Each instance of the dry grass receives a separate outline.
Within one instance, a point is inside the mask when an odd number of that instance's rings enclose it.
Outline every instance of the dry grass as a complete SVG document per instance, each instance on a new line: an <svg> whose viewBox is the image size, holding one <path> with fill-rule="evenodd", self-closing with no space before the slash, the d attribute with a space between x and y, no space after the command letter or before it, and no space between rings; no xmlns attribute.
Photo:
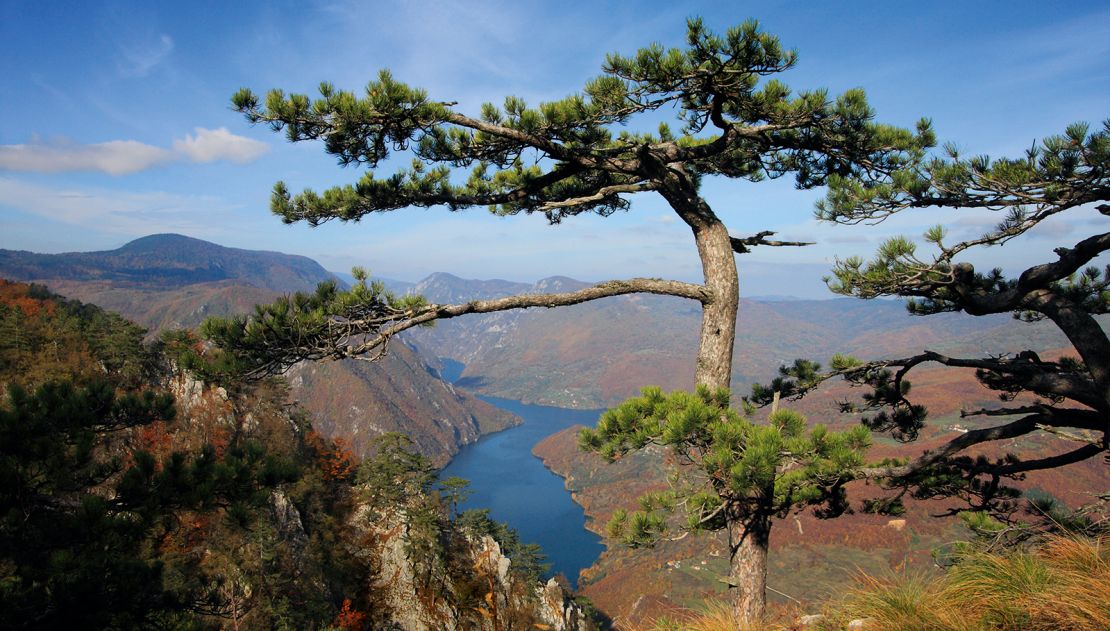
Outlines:
<svg viewBox="0 0 1110 631"><path fill-rule="evenodd" d="M948 599L964 610L980 611L983 628L995 629L1039 631L1081 631L1110 629L1110 539L1095 540L1071 538L1053 538L1032 552L1004 555L978 554L966 558L949 573Z"/></svg>
<svg viewBox="0 0 1110 631"><path fill-rule="evenodd" d="M809 631L828 631L845 629L849 620L864 619L865 631L1110 631L1110 538L1093 539L1060 537L1049 539L1030 551L1017 551L1004 554L972 553L964 555L957 564L941 576L901 575L879 578L862 575L857 586L837 602L826 604L821 622L803 628ZM684 617L656 621L652 631L788 631L801 628L796 617L780 616L761 625L739 625L727 604L714 601L701 612Z"/></svg>
<svg viewBox="0 0 1110 631"><path fill-rule="evenodd" d="M775 609L769 613L768 620L761 624L741 624L734 616L730 604L722 601L708 601L700 611L689 611L674 617L663 618L641 628L629 631L797 631L804 628L797 624L798 612L792 609Z"/></svg>
<svg viewBox="0 0 1110 631"><path fill-rule="evenodd" d="M1110 628L1110 539L1060 538L1050 538L1033 550L1011 552L1006 554L968 553L944 575L931 579L909 576L880 579L865 576L841 606L833 606L830 618L842 623L845 618L868 618L868 630L942 631L1104 631Z"/></svg>

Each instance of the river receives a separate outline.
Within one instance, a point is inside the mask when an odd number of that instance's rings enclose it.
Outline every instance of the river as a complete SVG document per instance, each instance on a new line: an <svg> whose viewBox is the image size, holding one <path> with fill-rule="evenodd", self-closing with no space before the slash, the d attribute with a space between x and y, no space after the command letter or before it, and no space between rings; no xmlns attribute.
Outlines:
<svg viewBox="0 0 1110 631"><path fill-rule="evenodd" d="M585 516L581 507L574 503L561 478L545 468L540 460L531 453L535 444L550 435L575 424L594 425L601 410L577 410L521 403L514 400L480 396L482 400L522 417L523 424L482 438L475 443L464 447L439 474L441 478L456 476L470 480L472 495L460 506L464 509L487 508L494 519L507 523L519 533L523 542L540 544L551 566L551 574L563 573L575 589L579 572L593 563L604 548L599 537L585 529ZM456 380L463 367L457 362L445 362L444 378L450 381Z"/></svg>

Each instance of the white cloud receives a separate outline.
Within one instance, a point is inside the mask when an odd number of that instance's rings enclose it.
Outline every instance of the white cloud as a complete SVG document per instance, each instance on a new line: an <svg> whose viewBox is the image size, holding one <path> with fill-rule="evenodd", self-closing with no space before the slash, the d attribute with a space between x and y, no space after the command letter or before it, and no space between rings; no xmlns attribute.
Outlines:
<svg viewBox="0 0 1110 631"><path fill-rule="evenodd" d="M8 170L40 172L99 171L113 175L122 175L147 169L153 166L173 160L175 156L171 151L131 140L115 141L85 145L75 144L67 141L44 143L33 140L29 144L11 145L0 145L0 168Z"/></svg>
<svg viewBox="0 0 1110 631"><path fill-rule="evenodd" d="M132 140L120 140L89 144L78 144L66 140L43 142L35 138L26 144L0 145L0 169L13 171L46 172L97 171L113 175L123 175L133 173L171 162L184 161L195 163L208 163L220 160L228 160L241 164L253 161L268 151L268 144L230 133L226 127L212 130L197 126L194 135L188 134L182 139L174 140L171 150Z"/></svg>
<svg viewBox="0 0 1110 631"><path fill-rule="evenodd" d="M230 133L226 126L213 130L195 127L195 136L187 134L184 138L173 141L173 149L193 162L206 163L224 159L243 164L257 159L268 151L269 146L265 143Z"/></svg>

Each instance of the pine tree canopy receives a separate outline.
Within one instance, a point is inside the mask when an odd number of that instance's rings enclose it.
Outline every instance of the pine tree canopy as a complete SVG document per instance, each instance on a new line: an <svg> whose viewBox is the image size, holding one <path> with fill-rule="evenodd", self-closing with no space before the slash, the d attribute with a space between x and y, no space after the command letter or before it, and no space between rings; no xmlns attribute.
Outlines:
<svg viewBox="0 0 1110 631"><path fill-rule="evenodd" d="M370 213L415 206L445 206L453 210L482 205L502 214L543 212L552 224L585 211L605 215L628 208L627 194L663 189L661 178L676 164L692 182L711 174L755 180L793 173L802 188L824 184L830 176L851 179L893 172L916 159L934 141L928 120L919 121L916 132L872 122L873 112L861 90L851 90L833 99L823 90L793 92L773 76L791 68L798 58L752 20L718 35L707 30L699 19L690 19L685 49L648 46L629 56L609 54L599 76L587 82L581 93L531 108L519 97L508 96L501 105L486 102L476 116L459 113L452 102L431 100L425 91L402 83L384 70L358 95L322 82L317 99L272 89L263 100L246 88L234 95L233 105L253 123L265 123L292 141L317 140L343 165L361 164L373 169L394 152L409 152L413 165L382 178L370 171L355 184L292 195L282 182L275 186L271 208L287 222L306 221L315 225L331 219L356 220ZM635 122L636 115L673 107L682 130L677 134L665 123L653 133L618 129ZM456 168L470 169L464 179L452 177Z"/></svg>
<svg viewBox="0 0 1110 631"><path fill-rule="evenodd" d="M966 432L909 463L873 469L863 475L882 477L918 497L959 496L981 509L1004 515L1013 512L1019 492L1005 485L1029 472L1069 465L1107 454L1110 443L1110 340L1100 316L1110 312L1110 268L1093 264L1110 246L1110 232L1100 232L1110 209L1110 119L1095 130L1082 122L1069 126L1062 135L1046 138L1017 159L965 158L951 145L944 156L931 158L915 168L898 170L867 185L831 176L828 194L816 209L819 219L845 224L876 221L918 208L947 207L1000 215L997 224L986 233L953 243L942 225L923 234L924 247L903 236L885 241L871 261L856 257L839 260L828 283L833 292L864 298L906 296L908 310L916 316L958 311L977 316L1006 313L1027 321L1051 321L1068 339L1077 354L1048 360L1032 350L962 358L928 350L914 356L865 363L851 357L836 356L829 372L803 359L783 368L774 385L753 388L752 403L767 404L774 389L789 397L803 396L828 378L837 377L871 388L860 404L845 403L845 408L872 411L863 421L875 431L890 432L897 440L914 441L926 426L927 408L911 401L909 372L925 364L974 369L979 382L997 392L1002 404L960 411L974 426ZM1033 265L1010 277L999 268L980 273L964 258L978 248L1002 245L1025 234L1047 234L1043 222L1066 213L1074 226L1090 226L1090 233L1053 251L1057 259ZM1037 434L1060 438L1052 455L1006 453L999 442Z"/></svg>
<svg viewBox="0 0 1110 631"><path fill-rule="evenodd" d="M862 89L853 89L833 98L823 89L794 92L776 77L794 66L798 57L751 20L717 35L697 19L689 19L685 47L668 49L654 43L629 55L609 54L600 75L586 82L581 92L534 107L514 95L464 114L456 102L437 99L383 71L358 94L321 83L318 97L272 90L263 98L244 88L233 96L233 106L253 124L264 124L293 142L318 141L342 165L369 169L356 183L293 194L282 181L274 186L271 209L286 222L357 221L372 214L411 207L444 207L453 211L484 206L501 215L542 213L552 225L584 212L605 216L630 207L633 194L655 192L691 230L705 279L703 284L644 278L607 281L578 291L514 296L449 305L397 302L360 280L358 301L330 288L261 308L252 318L212 323L205 328L253 376L273 374L300 360L367 356L400 331L440 319L519 308L564 306L621 294L647 292L698 300L703 310L694 381L704 389L693 395L645 394L644 400L613 412L639 421L610 435L601 430L586 445L612 454L657 440L696 460L712 482L697 496L696 522L704 526L718 514L730 531L732 582L738 586L736 610L747 621L763 615L768 518L799 505L829 503L831 513L839 510L841 479L865 447L865 431L838 435L819 428L805 435L787 411L770 430L745 422L719 424L712 419L731 415L725 395L730 385L739 295L736 255L757 246L801 246L807 243L772 240L769 229L744 237L733 236L700 191L703 178L714 176L755 181L792 175L799 189L837 183L868 189L917 167L935 141L928 119L920 120L913 131L876 122ZM407 161L412 164L383 175L375 170ZM676 406L684 410L674 418L661 410ZM650 531L648 513L636 518ZM773 452L776 445L790 450L786 456Z"/></svg>
<svg viewBox="0 0 1110 631"><path fill-rule="evenodd" d="M234 95L232 105L254 124L265 124L294 142L318 140L339 163L370 168L358 182L317 192L308 190L293 195L283 182L275 184L271 208L286 222L358 221L369 214L404 208L442 206L454 211L482 205L499 214L542 213L552 224L585 211L602 215L629 208L631 194L653 191L661 195L693 232L707 281L703 285L639 278L605 282L587 290L454 305L402 304L371 285L357 287L349 294L325 287L315 295L282 300L246 319L208 324L207 333L228 349L245 354L245 370L252 375L272 374L299 360L361 356L381 348L394 333L438 319L515 308L561 306L625 293L648 292L695 299L703 304L703 336L699 347L698 382L714 387L727 386L733 344L738 283L733 256L757 246L800 246L806 243L772 240L768 229L743 238L731 235L698 191L703 177L717 175L754 181L792 174L800 188L819 186L833 179L865 186L917 164L934 141L928 120L920 120L915 132L875 122L862 90L851 90L833 99L824 89L794 93L774 76L792 68L798 58L751 20L717 35L691 18L684 49L650 45L629 56L609 54L598 77L588 81L580 93L532 107L516 96L481 106L479 113L463 114L454 102L437 100L383 71L358 94L321 83L318 98L272 90L262 99L247 88ZM643 131L643 119L671 111L678 133L666 121L652 131ZM412 165L384 176L374 170L405 155Z"/></svg>
<svg viewBox="0 0 1110 631"><path fill-rule="evenodd" d="M766 424L755 423L730 407L728 390L711 391L702 385L694 393L679 391L666 394L656 387L644 388L640 397L632 398L603 414L596 428L580 430L579 445L612 461L652 444L666 448L682 468L669 491L646 495L639 500L643 510L634 513L618 512L610 523L609 533L637 546L650 543L664 531L665 515L679 505L685 506L688 528L695 530L719 530L732 521L749 523L813 506L821 517L837 516L848 507L843 485L855 477L855 471L864 466L864 455L871 442L869 429L861 425L842 432L834 432L819 424L807 430L805 416L783 408L771 413Z"/></svg>

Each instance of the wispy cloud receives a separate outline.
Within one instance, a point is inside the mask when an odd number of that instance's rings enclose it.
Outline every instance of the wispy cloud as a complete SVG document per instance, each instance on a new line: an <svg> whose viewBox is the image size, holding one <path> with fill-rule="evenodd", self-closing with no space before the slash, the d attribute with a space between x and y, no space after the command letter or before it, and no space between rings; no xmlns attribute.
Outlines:
<svg viewBox="0 0 1110 631"><path fill-rule="evenodd" d="M238 228L230 224L236 215L225 201L215 196L184 195L162 192L119 191L99 188L75 188L45 187L21 181L14 178L0 176L0 207L8 207L58 223L84 227L95 232L133 236L161 232L178 232L192 235L212 237L233 232Z"/></svg>
<svg viewBox="0 0 1110 631"><path fill-rule="evenodd" d="M144 77L155 67L168 57L174 48L174 40L168 35L163 33L155 37L148 38L141 41L123 44L118 47L117 66L120 75L127 78L133 78Z"/></svg>
<svg viewBox="0 0 1110 631"><path fill-rule="evenodd" d="M265 143L232 134L227 128L210 129L196 127L194 133L173 141L171 149L158 147L133 140L117 140L100 143L82 144L61 140L45 142L34 138L26 144L0 145L0 169L31 172L54 172L97 171L118 176L142 171L171 162L184 161L195 163L208 163L220 160L228 160L241 164L253 161L268 151L269 146Z"/></svg>
<svg viewBox="0 0 1110 631"><path fill-rule="evenodd" d="M1014 65L1013 71L999 77L1000 81L1025 85L1033 81L1048 78L1082 78L1086 73L1097 72L1103 67L1103 61L1110 52L1110 11L1104 10L1078 18L1045 26L1030 28L1021 38L1023 55L1003 60Z"/></svg>
<svg viewBox="0 0 1110 631"><path fill-rule="evenodd" d="M349 62L333 68L328 78L340 86L356 89L372 78L378 68L389 67L397 78L428 90L432 98L456 101L460 110L471 110L488 101L499 104L509 94L523 98L530 104L561 98L580 89L585 79L598 73L606 51L634 49L679 25L685 10L657 7L647 12L617 3L605 10L611 20L596 21L597 7L591 5L524 3L502 0L475 0L463 3L446 0L365 3L355 0L323 0L305 20L313 26L304 48L309 56L332 59L335 39L345 41L344 53ZM307 53L300 47L294 53L302 57ZM367 32L377 33L377 37L364 37Z"/></svg>

